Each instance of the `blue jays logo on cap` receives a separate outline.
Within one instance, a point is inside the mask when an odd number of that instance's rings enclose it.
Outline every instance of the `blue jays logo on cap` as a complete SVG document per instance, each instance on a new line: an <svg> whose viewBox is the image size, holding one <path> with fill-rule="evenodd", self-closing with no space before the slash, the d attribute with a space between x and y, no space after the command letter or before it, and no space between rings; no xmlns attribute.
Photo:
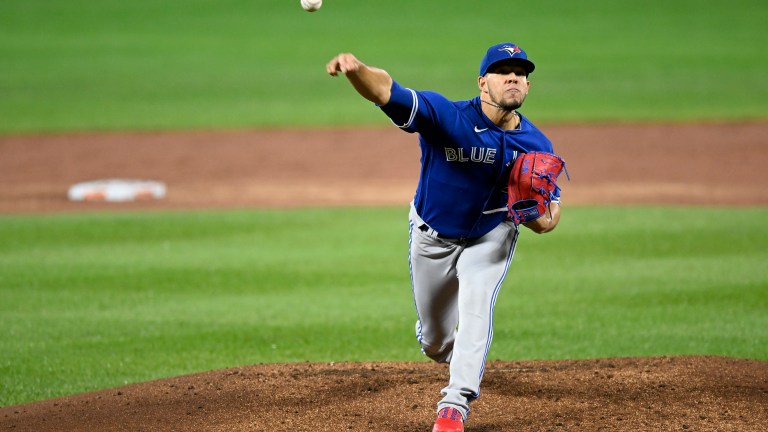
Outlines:
<svg viewBox="0 0 768 432"><path fill-rule="evenodd" d="M512 56L521 52L520 48L516 46L505 46L498 49L506 51Z"/></svg>
<svg viewBox="0 0 768 432"><path fill-rule="evenodd" d="M481 62L480 69L480 76L484 76L493 64L503 61L512 61L518 64L524 68L528 74L532 73L535 68L534 63L527 59L527 54L519 47L513 43L502 43L490 47L487 51Z"/></svg>

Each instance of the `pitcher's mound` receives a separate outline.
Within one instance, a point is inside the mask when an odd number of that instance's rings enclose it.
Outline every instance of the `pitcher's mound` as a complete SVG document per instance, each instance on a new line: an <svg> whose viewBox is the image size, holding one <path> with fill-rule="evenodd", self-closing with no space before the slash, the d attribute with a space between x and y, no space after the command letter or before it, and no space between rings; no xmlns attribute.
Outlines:
<svg viewBox="0 0 768 432"><path fill-rule="evenodd" d="M47 432L52 431L259 431L268 432L325 431L430 432L440 389L448 382L446 366L425 363L363 363L259 365L198 374L138 384L59 399L0 409L0 430ZM481 397L473 405L466 432L597 430L645 431L764 431L768 420L768 362L717 357L663 357L572 361L541 361L491 362L485 371Z"/></svg>

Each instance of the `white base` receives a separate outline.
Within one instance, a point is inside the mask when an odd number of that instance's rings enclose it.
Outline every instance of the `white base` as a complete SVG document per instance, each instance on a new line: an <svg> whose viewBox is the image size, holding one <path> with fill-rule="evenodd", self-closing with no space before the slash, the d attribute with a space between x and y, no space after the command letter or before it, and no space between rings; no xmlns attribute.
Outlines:
<svg viewBox="0 0 768 432"><path fill-rule="evenodd" d="M70 187L68 193L69 201L123 202L139 200L158 199L164 198L166 193L166 185L160 182L145 180L121 179L106 179L79 183Z"/></svg>

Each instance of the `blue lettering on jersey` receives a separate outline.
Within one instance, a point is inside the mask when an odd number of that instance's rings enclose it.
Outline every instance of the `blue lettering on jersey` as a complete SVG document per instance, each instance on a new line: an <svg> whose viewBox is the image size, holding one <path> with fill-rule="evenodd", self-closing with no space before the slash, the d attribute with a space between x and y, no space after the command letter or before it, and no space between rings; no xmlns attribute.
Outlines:
<svg viewBox="0 0 768 432"><path fill-rule="evenodd" d="M495 163L495 156L498 150L479 147L472 147L471 152L469 157L465 156L465 150L462 148L452 148L446 147L445 150L446 161L451 162L474 162L490 164Z"/></svg>

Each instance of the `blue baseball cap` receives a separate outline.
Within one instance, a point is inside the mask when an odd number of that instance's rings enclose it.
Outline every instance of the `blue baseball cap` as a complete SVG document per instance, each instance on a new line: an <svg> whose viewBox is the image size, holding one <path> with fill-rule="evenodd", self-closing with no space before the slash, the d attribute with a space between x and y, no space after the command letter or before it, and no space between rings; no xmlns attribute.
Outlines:
<svg viewBox="0 0 768 432"><path fill-rule="evenodd" d="M527 59L527 54L523 50L513 43L501 43L492 46L488 49L480 64L480 76L484 76L490 67L496 63L504 61L510 61L518 64L524 68L528 74L532 73L535 68L534 63Z"/></svg>

